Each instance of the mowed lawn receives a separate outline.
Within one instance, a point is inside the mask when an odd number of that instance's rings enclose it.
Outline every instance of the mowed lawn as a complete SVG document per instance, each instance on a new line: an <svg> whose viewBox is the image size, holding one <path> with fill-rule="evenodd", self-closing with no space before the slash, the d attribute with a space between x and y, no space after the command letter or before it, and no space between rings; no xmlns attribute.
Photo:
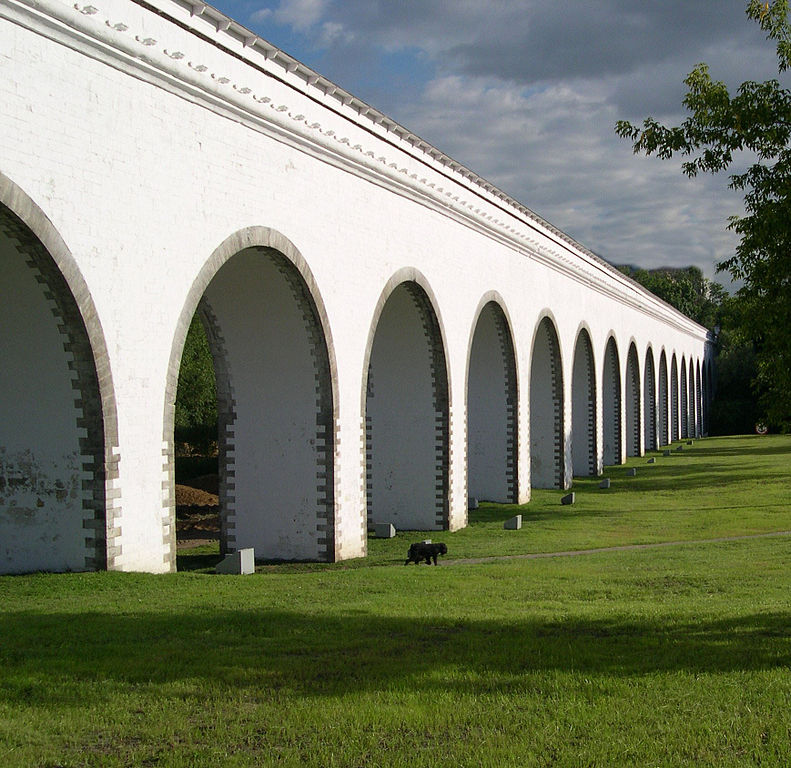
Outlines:
<svg viewBox="0 0 791 768"><path fill-rule="evenodd" d="M791 757L791 535L538 559L518 559L441 567L403 566L406 546L421 534L401 534L393 541L371 541L370 559L328 566L268 565L249 577L216 576L199 570L165 576L104 573L0 577L0 766L679 766L789 766ZM451 559L670 541L688 541L791 530L791 437L707 439L650 465L638 459L638 477L628 479L622 466L608 471L613 487L600 492L595 481L579 482L574 507L560 507L558 492L539 492L522 508L485 505L466 530L441 534ZM522 512L523 530L503 532L502 519ZM185 568L205 565L206 555L181 558Z"/></svg>

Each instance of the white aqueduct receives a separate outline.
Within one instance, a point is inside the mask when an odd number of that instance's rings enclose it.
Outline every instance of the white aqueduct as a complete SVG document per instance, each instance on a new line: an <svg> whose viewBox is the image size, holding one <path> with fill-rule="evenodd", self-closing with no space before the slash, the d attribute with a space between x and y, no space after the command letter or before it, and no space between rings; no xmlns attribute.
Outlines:
<svg viewBox="0 0 791 768"><path fill-rule="evenodd" d="M180 358L190 319L198 311L210 338L218 383L223 541L227 550L251 545L261 557L337 560L365 555L367 520L390 521L402 529L458 529L467 523L467 496L524 503L533 487L568 487L573 475L595 475L606 465L704 430L713 374L707 332L618 273L589 251L440 151L200 0L19 0L1 0L0 22L0 571L111 569L163 572L175 568L173 417Z"/></svg>

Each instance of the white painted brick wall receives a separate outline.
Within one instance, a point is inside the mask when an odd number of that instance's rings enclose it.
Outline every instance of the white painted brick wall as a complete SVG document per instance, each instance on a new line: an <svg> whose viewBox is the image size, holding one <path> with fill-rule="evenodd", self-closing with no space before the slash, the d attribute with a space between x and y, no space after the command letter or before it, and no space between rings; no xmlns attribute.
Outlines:
<svg viewBox="0 0 791 768"><path fill-rule="evenodd" d="M466 520L464 384L473 317L484 293L498 291L512 320L519 382L520 498L528 497L529 351L536 323L546 309L556 318L563 370L567 465L570 469L571 387L574 343L581 321L590 326L599 401L604 347L610 332L617 338L623 386L629 342L634 338L642 371L649 343L658 362L660 351L701 362L705 357L706 332L578 251L467 180L422 156L401 140L343 106L321 95L259 55L256 62L287 82L272 79L167 20L125 0L96 0L97 13L86 15L62 0L40 0L32 11L26 0L7 0L0 13L0 172L31 197L65 240L90 290L107 344L115 391L119 428L122 552L115 565L126 570L167 570L168 548L162 538L162 436L168 363L179 318L195 277L222 241L246 227L265 226L288 237L310 268L327 314L338 373L336 490L336 533L345 558L364 554L359 528L366 504L361 476L363 367L372 316L386 282L398 269L416 268L432 286L447 345L451 406L451 517ZM240 53L245 49L170 0L156 0L163 10ZM107 25L121 22L129 29L119 33ZM136 40L156 39L150 47ZM224 85L211 75L230 78ZM185 54L173 60L164 52ZM601 401L598 430L601 451Z"/></svg>

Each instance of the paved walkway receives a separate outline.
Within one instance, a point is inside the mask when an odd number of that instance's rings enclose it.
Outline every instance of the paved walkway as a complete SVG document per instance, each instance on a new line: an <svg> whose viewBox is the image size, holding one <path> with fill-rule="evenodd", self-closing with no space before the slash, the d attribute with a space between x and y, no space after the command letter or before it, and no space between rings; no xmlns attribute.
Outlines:
<svg viewBox="0 0 791 768"><path fill-rule="evenodd" d="M450 560L440 561L439 565L450 566L465 564L476 564L500 561L534 559L558 557L568 557L622 551L648 549L686 545L694 545L776 537L791 536L791 531L779 531L767 533L714 538L710 539L679 541L626 545L579 550L542 553L536 553Z"/></svg>

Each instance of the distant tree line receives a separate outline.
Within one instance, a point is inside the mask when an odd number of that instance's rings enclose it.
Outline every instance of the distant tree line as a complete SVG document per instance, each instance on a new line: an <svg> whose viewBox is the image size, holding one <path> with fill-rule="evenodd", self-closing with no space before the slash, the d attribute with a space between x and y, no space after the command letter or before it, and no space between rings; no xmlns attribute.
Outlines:
<svg viewBox="0 0 791 768"><path fill-rule="evenodd" d="M646 270L627 265L616 267L622 272L639 283L658 297L674 307L691 319L709 329L713 330L720 322L722 305L729 295L721 284L706 279L700 269L693 266L681 268L662 268Z"/></svg>
<svg viewBox="0 0 791 768"><path fill-rule="evenodd" d="M721 284L707 279L698 267L643 269L621 264L618 269L691 319L714 333L716 361L716 394L710 413L710 434L737 434L753 432L757 422L767 420L766 412L760 407L761 392L757 377L756 344L744 331L742 316L746 306L741 296L731 296Z"/></svg>

